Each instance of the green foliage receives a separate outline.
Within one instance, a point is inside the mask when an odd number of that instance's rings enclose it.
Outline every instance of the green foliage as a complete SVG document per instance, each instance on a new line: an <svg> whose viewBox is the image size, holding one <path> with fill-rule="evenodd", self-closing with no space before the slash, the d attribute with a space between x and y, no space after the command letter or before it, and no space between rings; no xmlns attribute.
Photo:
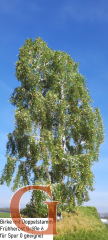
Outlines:
<svg viewBox="0 0 108 240"><path fill-rule="evenodd" d="M22 210L24 211L21 211L21 214L25 214L24 215L29 217L30 218L42 218L47 216L48 215L48 211L47 207L42 205L40 210L40 212L38 208L36 211L36 208L34 204L29 203L25 206L27 207Z"/></svg>
<svg viewBox="0 0 108 240"><path fill-rule="evenodd" d="M16 63L16 70L15 75L19 82L21 80L21 86L16 88L15 89L9 101L13 106L18 108L15 111L15 130L11 133L8 134L8 140L6 148L7 163L4 168L2 175L0 179L0 184L7 183L7 186L9 186L18 163L17 172L12 189L15 192L19 186L20 187L40 183L38 184L49 185L50 183L53 199L61 202L57 205L60 212L63 208L66 208L68 212L70 208L75 206L75 199L80 206L85 201L89 201L88 190L93 191L94 176L91 170L91 165L99 160L99 151L100 145L104 140L104 127L99 108L93 109L91 105L92 101L87 87L85 79L78 71L79 63L75 63L71 57L66 52L54 51L50 48L47 45L39 36L34 42L32 39L27 39L24 44L19 50L18 60ZM36 193L34 197L38 207L37 214L41 215L42 212L46 213L46 207L41 206L37 203L39 198L41 202L41 194ZM51 179L49 178L45 167L51 165L51 169L49 172ZM65 176L68 176L68 181L64 184L62 181ZM37 135L38 127L40 128L40 141ZM41 159L43 161L39 168L37 165ZM31 171L34 173L34 178L30 179ZM74 144L71 147L70 142L72 138ZM68 203L68 208L64 207L64 203ZM44 195L46 200L49 196ZM32 184L29 181L32 180ZM77 183L77 185L72 184Z"/></svg>
<svg viewBox="0 0 108 240"><path fill-rule="evenodd" d="M36 217L36 211L34 205L30 204L28 204L27 203L26 208L25 208L19 213L22 214L30 218Z"/></svg>

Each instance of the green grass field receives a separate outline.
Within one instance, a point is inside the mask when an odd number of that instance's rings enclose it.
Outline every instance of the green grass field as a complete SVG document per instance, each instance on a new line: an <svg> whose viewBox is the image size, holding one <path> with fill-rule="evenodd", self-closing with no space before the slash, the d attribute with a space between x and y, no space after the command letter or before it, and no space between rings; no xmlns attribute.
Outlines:
<svg viewBox="0 0 108 240"><path fill-rule="evenodd" d="M53 238L55 240L92 240L108 240L108 224L106 224L102 223L95 207L84 207L82 206L78 207L77 205L76 210L70 213L62 212L63 219L58 222L57 223L57 232L61 234L58 236L54 235ZM0 218L11 218L10 215L10 213L0 212ZM26 215L25 218L27 217Z"/></svg>
<svg viewBox="0 0 108 240"><path fill-rule="evenodd" d="M0 218L11 218L10 215L10 213L0 212Z"/></svg>

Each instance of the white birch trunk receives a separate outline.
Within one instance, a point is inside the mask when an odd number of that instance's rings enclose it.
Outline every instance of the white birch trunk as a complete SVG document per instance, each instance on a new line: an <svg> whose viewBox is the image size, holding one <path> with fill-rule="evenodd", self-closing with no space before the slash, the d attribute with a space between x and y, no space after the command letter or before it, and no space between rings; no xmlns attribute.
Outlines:
<svg viewBox="0 0 108 240"><path fill-rule="evenodd" d="M66 141L64 133L61 137L61 144L63 148L64 153L66 156ZM64 92L63 83L61 84L60 82L61 88L61 100L60 101L64 99ZM65 177L65 176L64 174L61 182L62 182L63 185ZM59 124L59 128L61 126L60 122ZM65 128L64 129L65 131Z"/></svg>

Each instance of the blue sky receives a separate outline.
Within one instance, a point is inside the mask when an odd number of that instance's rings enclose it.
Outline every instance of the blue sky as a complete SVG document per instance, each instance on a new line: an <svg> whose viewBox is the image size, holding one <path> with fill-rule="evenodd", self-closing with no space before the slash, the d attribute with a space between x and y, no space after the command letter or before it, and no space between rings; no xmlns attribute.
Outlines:
<svg viewBox="0 0 108 240"><path fill-rule="evenodd" d="M0 125L0 171L2 171L6 163L6 159L5 155L6 153L7 133L14 131L14 112L15 108L8 101L15 88L16 87L20 86L20 82L18 82L14 75L15 71L14 67L17 60L17 56L19 53L19 48L24 45L26 39L31 37L35 39L39 36L54 50L59 50L67 52L75 62L79 62L79 72L87 78L87 86L89 89L92 100L94 101L92 108L99 107L105 128L105 142L100 147L100 151L99 162L92 165L92 171L95 176L94 191L89 193L90 200L82 205L87 206L95 206L99 212L108 212L108 134L108 110L107 103L108 81L108 5L108 1L99 1L61 0L34 0L30 1L26 0L21 1L21 0L0 1L0 77ZM10 201L14 193L10 190L13 185L12 181L9 187L7 187L6 183L0 187L0 207L10 207ZM24 194L20 202L20 208L25 207L30 200L32 191ZM13 176L15 177L16 173Z"/></svg>

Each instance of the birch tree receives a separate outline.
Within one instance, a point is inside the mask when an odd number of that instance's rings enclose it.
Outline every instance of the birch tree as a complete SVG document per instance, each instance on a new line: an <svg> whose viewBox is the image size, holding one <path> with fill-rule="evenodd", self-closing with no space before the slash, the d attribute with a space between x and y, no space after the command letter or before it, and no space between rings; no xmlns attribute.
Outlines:
<svg viewBox="0 0 108 240"><path fill-rule="evenodd" d="M52 201L61 201L58 205L60 210L64 208L64 203L68 203L66 209L68 210L76 204L80 205L85 201L89 200L88 190L94 191L93 185L95 177L91 170L92 163L99 161L99 151L100 145L104 140L104 127L100 111L98 107L93 110L91 97L84 77L80 74L78 69L79 63L74 62L70 55L65 52L58 51L54 51L39 37L34 41L31 39L27 39L24 44L19 50L18 60L15 67L16 69L15 75L17 80L21 82L21 86L16 88L15 89L9 101L15 108L15 130L11 133L8 134L8 141L6 146L7 150L6 152L7 162L4 168L0 181L2 185L5 181L8 187L9 186L16 168L17 169L17 173L13 183L12 191L16 191L20 187L28 185L50 185L53 198ZM47 194L43 194L45 200L49 197ZM34 178L30 179L32 171L34 174ZM40 160L43 162L38 166ZM36 190L34 194L36 201ZM40 133L38 135L38 129ZM17 162L19 164L17 168Z"/></svg>

